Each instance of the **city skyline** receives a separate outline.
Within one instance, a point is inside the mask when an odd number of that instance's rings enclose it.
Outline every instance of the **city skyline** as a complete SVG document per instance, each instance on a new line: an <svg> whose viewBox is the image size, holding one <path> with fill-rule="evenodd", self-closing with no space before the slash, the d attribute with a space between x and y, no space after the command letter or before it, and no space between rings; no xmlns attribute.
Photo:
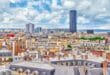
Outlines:
<svg viewBox="0 0 110 75"><path fill-rule="evenodd" d="M26 24L30 22L34 24L39 27L46 28L69 28L69 11L72 10L77 10L78 14L78 21L77 28L80 29L109 29L110 25L110 21L109 23L110 17L109 5L110 1L108 0L101 0L103 1L97 0L84 0L80 1L74 0L2 0L4 1L0 1L0 17L1 15L0 22L0 28L25 28L25 24Z"/></svg>

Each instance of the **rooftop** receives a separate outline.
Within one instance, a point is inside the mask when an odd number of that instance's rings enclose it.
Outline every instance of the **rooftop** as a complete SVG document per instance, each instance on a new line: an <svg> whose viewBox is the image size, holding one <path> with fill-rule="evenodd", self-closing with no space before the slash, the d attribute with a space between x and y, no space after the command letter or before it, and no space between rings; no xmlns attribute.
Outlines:
<svg viewBox="0 0 110 75"><path fill-rule="evenodd" d="M40 63L42 62L38 63L40 62L29 62L23 61L25 62L13 63L12 66L20 66L25 67L38 68L42 69L53 70L55 68L50 65L45 63Z"/></svg>
<svg viewBox="0 0 110 75"><path fill-rule="evenodd" d="M1 48L3 49L0 49L0 53L10 53L11 51L5 48Z"/></svg>

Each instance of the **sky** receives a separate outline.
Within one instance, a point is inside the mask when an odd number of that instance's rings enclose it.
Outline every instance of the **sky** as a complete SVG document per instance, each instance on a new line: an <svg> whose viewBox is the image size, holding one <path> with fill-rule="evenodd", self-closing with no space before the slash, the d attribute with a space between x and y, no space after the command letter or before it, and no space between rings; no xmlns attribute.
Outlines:
<svg viewBox="0 0 110 75"><path fill-rule="evenodd" d="M110 8L109 3L110 5L110 0L0 0L0 28L25 28L25 25L30 22L36 25L36 27L49 28L69 28L69 11L72 10L77 10L77 28L80 29L109 29L110 27Z"/></svg>

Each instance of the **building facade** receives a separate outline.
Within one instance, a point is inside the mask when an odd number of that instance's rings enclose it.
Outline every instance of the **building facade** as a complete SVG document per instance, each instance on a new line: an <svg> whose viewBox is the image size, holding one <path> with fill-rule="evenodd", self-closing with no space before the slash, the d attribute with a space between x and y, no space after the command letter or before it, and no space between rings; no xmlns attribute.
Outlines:
<svg viewBox="0 0 110 75"><path fill-rule="evenodd" d="M34 33L35 32L34 25L35 24L29 23L27 24L26 25L26 33Z"/></svg>
<svg viewBox="0 0 110 75"><path fill-rule="evenodd" d="M38 33L42 31L42 28L41 27L37 27L35 30L35 32L37 32Z"/></svg>

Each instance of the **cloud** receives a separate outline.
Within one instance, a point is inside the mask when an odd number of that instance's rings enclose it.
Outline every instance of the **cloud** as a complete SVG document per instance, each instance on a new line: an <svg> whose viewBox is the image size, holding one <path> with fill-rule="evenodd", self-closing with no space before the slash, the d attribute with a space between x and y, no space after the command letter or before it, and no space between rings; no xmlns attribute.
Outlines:
<svg viewBox="0 0 110 75"><path fill-rule="evenodd" d="M78 24L85 24L90 23L90 20L82 16L79 16L78 19Z"/></svg>
<svg viewBox="0 0 110 75"><path fill-rule="evenodd" d="M108 29L109 31L110 27L110 24L104 24L106 25L102 25L97 28L101 29Z"/></svg>
<svg viewBox="0 0 110 75"><path fill-rule="evenodd" d="M21 0L10 0L11 3L14 3L21 2Z"/></svg>
<svg viewBox="0 0 110 75"><path fill-rule="evenodd" d="M92 5L91 1L83 0L84 1L79 1L79 3L77 7L77 10L82 10L80 11L84 10L88 10L91 6Z"/></svg>
<svg viewBox="0 0 110 75"><path fill-rule="evenodd" d="M72 0L63 0L63 7L66 9L73 9L75 7L76 3Z"/></svg>
<svg viewBox="0 0 110 75"><path fill-rule="evenodd" d="M9 2L11 1L7 0L0 0L0 10L2 10L9 7Z"/></svg>
<svg viewBox="0 0 110 75"><path fill-rule="evenodd" d="M69 26L69 10L74 9L72 10L76 9L78 13L78 29L82 28L82 29L86 28L107 28L108 25L109 27L110 19L110 8L109 6L110 0L101 0L103 1L97 0L0 0L0 17L1 15L0 22L0 27L25 27L25 24L29 22L36 24L36 26L47 27L56 27L54 28L63 27L68 28ZM10 8L10 3L14 4L16 6L11 7ZM104 27L103 26L103 25L107 25ZM23 5L24 3L24 7Z"/></svg>
<svg viewBox="0 0 110 75"><path fill-rule="evenodd" d="M52 0L52 4L51 5L52 9L61 9L62 7L61 6L57 4L57 0Z"/></svg>

